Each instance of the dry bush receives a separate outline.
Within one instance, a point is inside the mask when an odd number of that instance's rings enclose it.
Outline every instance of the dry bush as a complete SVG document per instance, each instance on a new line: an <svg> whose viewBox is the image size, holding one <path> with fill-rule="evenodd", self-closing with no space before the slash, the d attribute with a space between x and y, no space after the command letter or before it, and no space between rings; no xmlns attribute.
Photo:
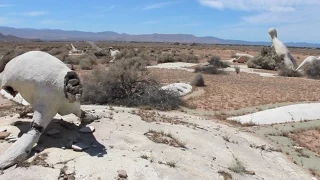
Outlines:
<svg viewBox="0 0 320 180"><path fill-rule="evenodd" d="M166 53L159 55L157 58L157 63L161 63L176 62L183 62L192 63L196 63L200 62L198 60L199 58L197 56L189 54L189 55L182 53L184 54L180 54L176 55L176 56L170 53Z"/></svg>
<svg viewBox="0 0 320 180"><path fill-rule="evenodd" d="M48 53L54 56L56 56L62 54L64 52L66 52L66 50L64 50L61 48L54 48L50 50L49 49Z"/></svg>
<svg viewBox="0 0 320 180"><path fill-rule="evenodd" d="M279 76L292 77L301 77L302 75L301 73L293 69L288 68L284 66L283 66L279 69L278 74Z"/></svg>
<svg viewBox="0 0 320 180"><path fill-rule="evenodd" d="M306 75L310 78L316 79L320 79L320 61L313 61L313 62L307 65L304 69Z"/></svg>
<svg viewBox="0 0 320 180"><path fill-rule="evenodd" d="M221 61L221 57L219 56L214 55L214 56L211 57L208 61L209 64L212 65L217 68L226 68L231 66L226 62Z"/></svg>
<svg viewBox="0 0 320 180"><path fill-rule="evenodd" d="M117 53L116 59L119 59L117 60L122 59L128 59L134 57L135 57L135 53L134 50L130 49L123 49L123 51L122 49L118 55Z"/></svg>
<svg viewBox="0 0 320 180"><path fill-rule="evenodd" d="M4 53L4 54L0 61L0 71L1 73L4 69L6 64L14 58L28 51L24 50L25 49L16 49L14 50L10 50Z"/></svg>
<svg viewBox="0 0 320 180"><path fill-rule="evenodd" d="M269 48L263 47L261 50L260 54L259 54L253 58L248 60L247 65L249 68L253 68L271 70L275 70L278 65L281 62L279 62L277 54L275 52L274 48Z"/></svg>
<svg viewBox="0 0 320 180"><path fill-rule="evenodd" d="M203 77L201 73L198 73L193 79L190 84L193 86L201 87L205 86L204 78Z"/></svg>
<svg viewBox="0 0 320 180"><path fill-rule="evenodd" d="M226 62L221 61L221 58L218 56L214 56L209 60L208 61L209 65L207 65L199 66L195 68L195 72L200 72L206 74L224 74L225 72L223 68L230 67L230 65Z"/></svg>
<svg viewBox="0 0 320 180"><path fill-rule="evenodd" d="M96 51L98 52L94 52L94 55L97 57L102 57L107 56L107 52L103 51Z"/></svg>
<svg viewBox="0 0 320 180"><path fill-rule="evenodd" d="M129 106L146 106L161 110L169 110L178 108L183 102L181 98L175 93L165 90L160 89L160 84L150 77L146 67L146 61L138 57L128 59L115 61L115 63L109 66L109 70L99 69L94 70L83 78L84 86L84 95L82 99L84 103L95 104L111 104Z"/></svg>

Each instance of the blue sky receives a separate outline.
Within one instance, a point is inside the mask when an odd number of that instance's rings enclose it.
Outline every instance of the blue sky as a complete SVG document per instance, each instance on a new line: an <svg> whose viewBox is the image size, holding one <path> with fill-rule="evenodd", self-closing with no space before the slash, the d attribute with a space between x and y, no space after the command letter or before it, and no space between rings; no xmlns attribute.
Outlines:
<svg viewBox="0 0 320 180"><path fill-rule="evenodd" d="M72 30L91 31L113 31L121 33L135 34L156 33L180 33L193 34L197 36L213 36L226 39L235 39L253 41L270 41L268 30L271 26L277 28L279 39L285 41L302 42L320 42L320 18L319 14L320 4L320 0L172 0L168 1L160 0L91 0L45 0L0 0L0 26L6 26L22 28L42 28Z"/></svg>

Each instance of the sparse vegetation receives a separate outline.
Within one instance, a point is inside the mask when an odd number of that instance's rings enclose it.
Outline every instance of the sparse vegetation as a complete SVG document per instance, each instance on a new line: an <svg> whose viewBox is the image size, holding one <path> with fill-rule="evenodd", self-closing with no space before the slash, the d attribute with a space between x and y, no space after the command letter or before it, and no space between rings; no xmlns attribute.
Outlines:
<svg viewBox="0 0 320 180"><path fill-rule="evenodd" d="M302 75L300 72L293 69L288 68L284 66L280 68L278 72L279 76L292 77L301 77Z"/></svg>
<svg viewBox="0 0 320 180"><path fill-rule="evenodd" d="M222 180L232 180L233 179L231 174L228 172L223 170L219 170L218 173L223 176L224 179Z"/></svg>
<svg viewBox="0 0 320 180"><path fill-rule="evenodd" d="M201 87L205 86L205 84L204 79L201 73L200 73L196 74L196 75L193 79L190 84L193 86Z"/></svg>
<svg viewBox="0 0 320 180"><path fill-rule="evenodd" d="M178 108L183 102L178 95L170 91L160 89L160 84L150 77L148 72L145 67L146 61L138 57L125 60L119 60L110 66L108 71L101 69L97 69L83 78L84 86L84 97L82 98L84 103L99 104L112 104L128 106L150 106L150 107L162 110L169 110Z"/></svg>
<svg viewBox="0 0 320 180"><path fill-rule="evenodd" d="M144 134L146 136L152 141L156 143L160 143L175 147L186 148L185 143L181 142L181 141L174 137L173 137L171 133L166 133L162 131L149 130L148 132Z"/></svg>
<svg viewBox="0 0 320 180"><path fill-rule="evenodd" d="M305 73L307 76L307 77L315 79L320 79L320 61L316 61L318 60L314 61L311 63L307 65L306 66L304 69Z"/></svg>
<svg viewBox="0 0 320 180"><path fill-rule="evenodd" d="M186 55L188 54L175 54L175 55L171 53L164 53L160 55L157 58L157 63L161 63L176 62L182 62L193 63L197 63L198 61L198 57L192 54Z"/></svg>
<svg viewBox="0 0 320 180"><path fill-rule="evenodd" d="M260 54L259 54L253 58L248 60L247 65L249 68L253 68L271 70L275 70L277 66L277 64L281 62L280 57L279 59L277 55L275 52L274 48L267 47L263 47L261 50Z"/></svg>
<svg viewBox="0 0 320 180"><path fill-rule="evenodd" d="M241 174L246 172L246 169L242 162L237 158L235 158L233 163L232 164L229 168L229 170L233 171L233 172Z"/></svg>

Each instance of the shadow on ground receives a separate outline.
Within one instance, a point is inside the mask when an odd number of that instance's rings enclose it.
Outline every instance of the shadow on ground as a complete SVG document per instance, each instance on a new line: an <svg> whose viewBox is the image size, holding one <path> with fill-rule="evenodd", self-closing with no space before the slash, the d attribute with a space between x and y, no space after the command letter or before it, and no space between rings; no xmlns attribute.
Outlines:
<svg viewBox="0 0 320 180"><path fill-rule="evenodd" d="M107 152L105 146L98 142L93 133L82 133L78 130L86 125L85 124L81 124L78 126L73 123L65 121L61 119L53 119L52 121L41 136L37 144L33 149L34 151L29 155L32 156L35 152L39 152L45 150L43 149L51 148L72 149L72 144L80 143L85 145L90 147L86 149L82 152L85 152L91 156L103 157ZM21 121L16 121L14 125L20 129L18 136L19 138L30 129L31 122ZM47 132L52 129L56 129L60 131L60 133L52 135L48 135Z"/></svg>

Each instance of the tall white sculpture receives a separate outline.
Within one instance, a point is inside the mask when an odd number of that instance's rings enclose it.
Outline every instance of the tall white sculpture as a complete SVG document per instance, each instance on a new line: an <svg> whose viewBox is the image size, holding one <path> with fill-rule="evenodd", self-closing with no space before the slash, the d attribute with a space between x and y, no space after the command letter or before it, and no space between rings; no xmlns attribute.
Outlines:
<svg viewBox="0 0 320 180"><path fill-rule="evenodd" d="M115 59L118 54L120 54L120 51L118 50L113 50L113 47L110 47L109 49L111 57L114 58L109 62L114 62Z"/></svg>
<svg viewBox="0 0 320 180"><path fill-rule="evenodd" d="M89 120L87 114L80 109L80 99L82 92L82 86L78 75L67 67L63 62L47 53L39 51L30 51L14 58L5 64L5 68L0 71L0 87L9 93L14 96L18 93L33 107L34 111L32 122L31 129L19 139L5 152L0 157L0 168L5 168L25 159L30 152L35 143L37 142L41 134L46 128L54 116L58 113L61 115L74 114L82 120Z"/></svg>
<svg viewBox="0 0 320 180"><path fill-rule="evenodd" d="M315 61L316 61L320 60L320 56L318 57L314 56L310 56L306 58L299 66L296 70L297 71L301 69L302 67Z"/></svg>
<svg viewBox="0 0 320 180"><path fill-rule="evenodd" d="M276 52L279 57L283 57L284 61L284 65L285 64L287 68L294 69L298 68L297 67L297 63L296 60L292 55L288 49L283 42L278 39L277 36L277 32L275 28L270 28L269 31L269 33L271 37L272 42L272 46L270 47L274 47Z"/></svg>

